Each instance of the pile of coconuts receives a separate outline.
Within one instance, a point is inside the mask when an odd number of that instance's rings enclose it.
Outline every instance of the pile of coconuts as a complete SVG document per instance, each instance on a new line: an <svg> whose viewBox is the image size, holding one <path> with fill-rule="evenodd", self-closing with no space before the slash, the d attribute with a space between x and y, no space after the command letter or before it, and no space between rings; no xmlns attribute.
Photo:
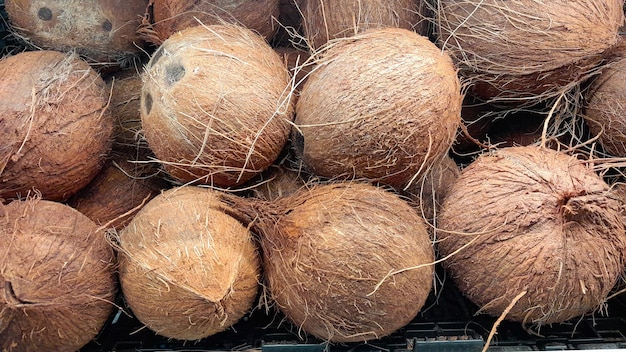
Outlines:
<svg viewBox="0 0 626 352"><path fill-rule="evenodd" d="M624 24L623 1L444 0L344 1L311 0L165 1L156 0L65 2L11 0L3 3L13 35L24 47L0 59L0 244L0 306L0 350L79 350L98 337L117 308L163 339L201 342L216 338L254 314L279 315L302 339L353 346L380 340L423 318L428 299L454 285L477 311L495 319L485 349L503 318L539 335L543 326L574 321L601 312L619 286L626 264L625 202L620 192L626 151L625 90L625 44L619 30ZM435 273L440 262L450 279L442 286ZM608 168L619 176L606 177Z"/></svg>

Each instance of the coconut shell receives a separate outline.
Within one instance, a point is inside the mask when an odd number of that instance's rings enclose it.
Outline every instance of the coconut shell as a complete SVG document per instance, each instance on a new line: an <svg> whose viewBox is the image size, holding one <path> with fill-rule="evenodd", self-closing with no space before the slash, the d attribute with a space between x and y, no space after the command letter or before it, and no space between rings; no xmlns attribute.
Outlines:
<svg viewBox="0 0 626 352"><path fill-rule="evenodd" d="M556 96L589 77L590 72L600 61L604 52L617 42L619 28L624 22L623 0L566 0L550 1L516 0L504 2L500 0L441 0L436 20L438 42L454 59L460 70L460 74L474 85L472 93L484 99L534 104L539 100Z"/></svg>
<svg viewBox="0 0 626 352"><path fill-rule="evenodd" d="M115 256L104 235L95 223L69 206L55 202L36 199L15 201L5 206L0 203L0 242L2 246L0 253L0 350L9 352L28 351L65 351L72 352L80 349L95 337L104 326L114 307L112 303L117 293L117 284L115 272Z"/></svg>
<svg viewBox="0 0 626 352"><path fill-rule="evenodd" d="M207 25L215 25L229 23L240 25L255 31L268 41L272 38L278 26L276 20L279 16L279 0L152 0L153 20L152 26L154 33L148 40L159 45L173 34L184 29L202 24Z"/></svg>
<svg viewBox="0 0 626 352"><path fill-rule="evenodd" d="M68 200L67 204L78 210L100 225L105 225L109 228L120 230L128 224L143 205L169 187L169 183L162 178L158 166L145 160L135 158L131 155L117 153L111 158L91 182Z"/></svg>
<svg viewBox="0 0 626 352"><path fill-rule="evenodd" d="M396 195L381 188L361 183L342 183L315 186L270 203L238 201L235 208L244 210L254 208L255 228L261 236L264 260L264 271L271 297L281 311L299 329L319 338L334 342L351 342L372 340L388 335L409 323L421 309L432 287L434 252L423 219L403 200Z"/></svg>
<svg viewBox="0 0 626 352"><path fill-rule="evenodd" d="M506 315L507 320L539 325L563 322L593 311L603 303L623 272L626 236L618 199L609 189L608 185L579 159L554 150L532 146L504 148L482 156L463 170L444 201L439 219L438 248L446 267L460 290L484 312L496 316L502 315L508 306L517 301Z"/></svg>
<svg viewBox="0 0 626 352"><path fill-rule="evenodd" d="M34 191L40 193L44 199L61 201L68 198L89 183L102 167L111 148L112 120L107 108L108 94L104 81L86 62L75 55L52 51L34 51L20 53L0 60L0 159L0 198L10 199L26 196Z"/></svg>
<svg viewBox="0 0 626 352"><path fill-rule="evenodd" d="M247 313L255 301L260 281L260 260L249 230L236 220L222 212L217 205L219 201L216 191L192 186L186 186L169 190L151 200L120 233L119 275L123 294L133 314L146 326L162 336L184 340L197 340L227 329Z"/></svg>
<svg viewBox="0 0 626 352"><path fill-rule="evenodd" d="M214 25L189 28L173 35L154 53L145 71L141 100L141 117L146 139L153 152L172 176L182 182L196 182L222 187L228 187L242 184L267 168L274 162L287 142L293 116L293 108L291 101L289 72L278 55L263 39L246 28L230 25Z"/></svg>
<svg viewBox="0 0 626 352"><path fill-rule="evenodd" d="M302 13L304 33L309 45L313 49L319 49L330 40L348 37L367 30L377 28L401 28L409 30L414 30L423 35L427 35L428 22L425 17L427 8L426 1L418 0L344 0L340 1L332 0L300 0L299 6Z"/></svg>
<svg viewBox="0 0 626 352"><path fill-rule="evenodd" d="M586 104L584 116L587 124L591 132L594 136L599 136L599 142L602 146L605 152L613 156L622 157L626 157L626 50L622 50L623 55L622 58L604 67L599 75L595 77L586 95Z"/></svg>
<svg viewBox="0 0 626 352"><path fill-rule="evenodd" d="M141 54L143 43L136 32L148 5L148 0L91 0L75 1L23 0L5 0L5 6L12 26L19 35L38 48L62 51L76 51L92 64L105 65L114 65L123 64L133 57Z"/></svg>
<svg viewBox="0 0 626 352"><path fill-rule="evenodd" d="M388 28L372 30L341 41L330 47L316 63L316 67L309 76L301 91L296 108L294 147L311 173L328 178L365 178L382 182L400 188L419 178L436 161L442 158L449 150L461 121L460 116L462 97L460 83L450 58L425 37L404 29Z"/></svg>

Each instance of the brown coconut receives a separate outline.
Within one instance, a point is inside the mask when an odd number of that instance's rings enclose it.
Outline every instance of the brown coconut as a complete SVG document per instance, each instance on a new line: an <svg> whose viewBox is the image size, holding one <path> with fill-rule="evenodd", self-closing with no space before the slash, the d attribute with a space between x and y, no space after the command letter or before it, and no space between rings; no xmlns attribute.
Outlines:
<svg viewBox="0 0 626 352"><path fill-rule="evenodd" d="M89 63L107 66L124 65L142 53L143 42L136 33L148 4L148 0L94 0L72 1L27 0L6 0L5 4L11 25L17 34L36 47L60 51L75 51L82 55Z"/></svg>
<svg viewBox="0 0 626 352"><path fill-rule="evenodd" d="M393 27L414 30L419 34L426 35L429 22L426 18L427 3L422 0L344 0L340 1L332 0L300 0L296 2L302 14L302 19L304 34L310 47L315 50L320 48L330 40L348 37L369 29Z"/></svg>
<svg viewBox="0 0 626 352"><path fill-rule="evenodd" d="M222 212L217 205L219 201L216 191L192 186L186 186L169 190L154 198L138 213L119 235L119 274L123 294L133 314L150 329L162 336L184 340L197 340L225 330L245 315L255 302L260 280L260 260L249 230L236 220Z"/></svg>
<svg viewBox="0 0 626 352"><path fill-rule="evenodd" d="M246 27L260 35L267 40L271 39L278 27L276 22L279 16L279 0L151 0L153 16L153 22L150 26L152 30L147 31L146 40L159 45L173 34L184 29L202 24L211 25L230 23Z"/></svg>
<svg viewBox="0 0 626 352"><path fill-rule="evenodd" d="M626 157L626 50L622 50L623 56L619 59L605 66L597 77L595 77L589 89L586 93L586 104L584 117L591 132L594 136L599 136L598 140L605 152L613 156L622 157Z"/></svg>
<svg viewBox="0 0 626 352"><path fill-rule="evenodd" d="M301 91L296 108L294 145L304 164L312 174L332 178L366 178L386 183L395 187L403 187L419 178L435 162L447 153L459 128L462 97L460 83L451 59L426 38L405 29L387 28L372 30L343 40L330 47L316 62L316 67L309 76Z"/></svg>
<svg viewBox="0 0 626 352"><path fill-rule="evenodd" d="M245 28L231 25L195 26L174 34L154 53L146 68L141 100L141 114L142 124L149 146L171 176L183 182L197 182L222 187L228 187L241 184L263 171L274 162L287 142L293 117L289 72L276 52L259 36Z"/></svg>
<svg viewBox="0 0 626 352"><path fill-rule="evenodd" d="M272 202L252 202L248 199L229 199L234 208L248 214L250 219L254 219L253 228L260 234L264 260L264 272L271 297L277 306L296 327L316 337L333 342L352 342L373 340L388 335L409 323L420 311L432 287L434 252L422 217L405 201L392 193L369 184L347 182L335 184L318 185Z"/></svg>
<svg viewBox="0 0 626 352"><path fill-rule="evenodd" d="M148 202L164 190L170 188L169 183L163 178L157 165L144 159L121 153L116 153L107 162L103 168L94 178L91 182L68 200L67 204L78 210L98 224L119 230L123 229L132 219L135 214Z"/></svg>
<svg viewBox="0 0 626 352"><path fill-rule="evenodd" d="M539 326L546 324L563 322L593 311L602 304L624 270L624 255L626 248L626 236L618 199L609 189L608 185L579 159L554 150L532 146L503 148L482 156L463 170L446 197L439 218L438 247L446 267L460 290L484 312L496 316L505 314L506 319Z"/></svg>
<svg viewBox="0 0 626 352"><path fill-rule="evenodd" d="M77 351L92 340L101 330L112 312L117 290L115 270L115 256L103 233L95 223L69 206L55 202L36 199L15 201L5 206L0 203L0 242L2 246L0 253L0 350L9 352L28 351Z"/></svg>
<svg viewBox="0 0 626 352"><path fill-rule="evenodd" d="M568 0L546 1L524 0L503 1L499 0L440 0L436 23L439 45L449 52L460 69L460 74L472 84L472 93L483 99L533 104L540 100L557 96L588 78L595 65L599 63L604 52L616 43L620 26L624 22L623 0Z"/></svg>
<svg viewBox="0 0 626 352"><path fill-rule="evenodd" d="M111 147L112 121L107 107L108 95L104 81L86 62L75 55L52 51L35 51L20 53L0 60L0 142L0 198L10 199L26 196L34 191L40 193L45 200L65 200L89 183L102 167Z"/></svg>

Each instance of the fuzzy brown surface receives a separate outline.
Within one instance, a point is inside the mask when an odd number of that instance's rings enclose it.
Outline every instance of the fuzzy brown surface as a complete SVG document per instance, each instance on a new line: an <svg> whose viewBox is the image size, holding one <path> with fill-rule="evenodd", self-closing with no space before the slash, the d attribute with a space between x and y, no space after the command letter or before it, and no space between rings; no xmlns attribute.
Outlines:
<svg viewBox="0 0 626 352"><path fill-rule="evenodd" d="M600 177L584 166L579 159L550 149L530 146L504 148L482 156L463 170L446 197L439 217L438 248L442 257L450 256L443 262L460 290L484 312L499 317L516 296L526 292L507 314L506 319L540 326L546 324L563 322L593 311L602 304L624 270L624 255L626 248L626 236L618 199Z"/></svg>
<svg viewBox="0 0 626 352"><path fill-rule="evenodd" d="M143 44L136 31L140 24L149 0L92 0L70 1L28 0L6 0L5 5L10 21L17 33L35 46L41 48L62 51L68 51L75 50L86 58L91 64L110 65L116 65L132 56L136 56L141 52Z"/></svg>
<svg viewBox="0 0 626 352"><path fill-rule="evenodd" d="M258 206L264 257L264 270L272 298L283 313L299 328L319 338L336 342L350 342L373 340L389 334L409 323L420 311L432 287L434 254L423 220L404 200L389 192L368 184L346 183L318 186L299 192L275 202L274 215ZM420 265L425 266L388 276L390 272Z"/></svg>
<svg viewBox="0 0 626 352"><path fill-rule="evenodd" d="M328 178L368 178L401 188L418 178L437 160L448 152L461 121L460 116L462 98L459 80L450 58L425 37L404 29L388 28L372 30L336 43L318 60L301 91L296 107L296 124L294 144L304 164L312 173Z"/></svg>
<svg viewBox="0 0 626 352"><path fill-rule="evenodd" d="M277 165L269 168L262 174L260 179L255 182L252 186L252 191L255 197L263 200L272 201L289 196L306 187L306 182L302 173L297 170L293 170L281 165Z"/></svg>
<svg viewBox="0 0 626 352"><path fill-rule="evenodd" d="M140 111L140 99L143 83L140 70L132 68L117 72L106 80L108 90L110 93L110 100L109 109L114 120L113 143L113 147L117 149L142 150L149 150L148 146L143 136Z"/></svg>
<svg viewBox="0 0 626 352"><path fill-rule="evenodd" d="M331 40L339 38L345 38L370 29L391 27L396 28L403 28L409 30L416 30L419 34L426 35L428 21L425 17L426 9L426 2L417 0L344 0L340 1L332 0L300 0L299 7L302 12L304 34L311 48L318 49Z"/></svg>
<svg viewBox="0 0 626 352"><path fill-rule="evenodd" d="M133 314L150 329L163 336L186 340L197 340L227 329L250 310L256 298L260 277L260 258L249 231L237 221L219 210L215 191L193 186L186 186L169 190L151 200L120 234L120 280L124 296Z"/></svg>
<svg viewBox="0 0 626 352"><path fill-rule="evenodd" d="M115 272L115 256L102 231L98 231L98 226L86 217L70 207L56 202L30 199L26 201L15 201L5 206L0 204L0 242L2 246L0 253L0 350L8 352L29 351L76 351L93 339L104 326L114 307L113 303L118 289Z"/></svg>
<svg viewBox="0 0 626 352"><path fill-rule="evenodd" d="M237 24L248 28L258 33L267 40L271 39L278 27L277 20L279 16L279 0L156 0L152 0L153 12L153 27L156 37L151 40L157 44L160 44L174 33L184 29L202 24L207 25L212 25L228 23Z"/></svg>
<svg viewBox="0 0 626 352"><path fill-rule="evenodd" d="M112 120L107 109L108 95L104 81L86 62L74 55L51 51L34 51L20 53L0 60L0 198L11 199L19 196L25 197L35 189L47 200L65 200L85 186L100 170L111 147Z"/></svg>
<svg viewBox="0 0 626 352"><path fill-rule="evenodd" d="M294 111L291 101L289 72L276 52L259 36L245 28L230 25L195 26L174 34L153 55L144 74L144 83L141 100L141 117L145 135L150 147L171 175L184 182L196 182L225 187L242 184L271 165L279 155L288 138Z"/></svg>
<svg viewBox="0 0 626 352"><path fill-rule="evenodd" d="M599 141L605 152L613 156L626 157L626 50L622 50L622 58L607 65L594 80L586 95L586 104L584 116L592 134L599 135Z"/></svg>
<svg viewBox="0 0 626 352"><path fill-rule="evenodd" d="M296 89L294 93L298 93L309 75L313 69L315 65L313 61L310 57L310 52L291 47L276 47L274 49L281 57L292 76L293 85Z"/></svg>
<svg viewBox="0 0 626 352"><path fill-rule="evenodd" d="M524 0L503 1L499 0L464 0L460 1L440 0L437 18L438 44L449 52L460 69L461 75L475 85L474 92L486 99L519 101L523 99L531 101L560 94L565 87L576 84L588 77L589 72L601 59L601 53L616 43L619 29L624 19L621 0L568 0L548 1Z"/></svg>
<svg viewBox="0 0 626 352"><path fill-rule="evenodd" d="M131 155L115 153L107 162L103 168L94 178L91 182L68 200L67 204L73 207L100 225L108 224L107 228L123 229L143 205L166 189L170 188L169 183L162 178L156 163L148 163L144 160L138 160Z"/></svg>

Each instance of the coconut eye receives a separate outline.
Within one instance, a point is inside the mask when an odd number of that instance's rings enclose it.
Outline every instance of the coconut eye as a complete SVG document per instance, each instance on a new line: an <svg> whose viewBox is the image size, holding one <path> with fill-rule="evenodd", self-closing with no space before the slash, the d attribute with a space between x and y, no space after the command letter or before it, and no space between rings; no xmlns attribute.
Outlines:
<svg viewBox="0 0 626 352"><path fill-rule="evenodd" d="M177 82L183 78L186 72L185 68L182 65L178 64L171 64L173 65L168 65L165 70L165 79L167 84L171 86L172 85Z"/></svg>
<svg viewBox="0 0 626 352"><path fill-rule="evenodd" d="M112 30L112 24L109 20L105 20L102 24L102 28L103 30L108 32Z"/></svg>
<svg viewBox="0 0 626 352"><path fill-rule="evenodd" d="M144 97L145 107L146 114L148 115L150 114L153 102L153 101L152 97L150 93L146 93Z"/></svg>
<svg viewBox="0 0 626 352"><path fill-rule="evenodd" d="M47 7L41 7L38 11L38 13L37 14L39 19L46 21L50 21L52 18L52 11Z"/></svg>

